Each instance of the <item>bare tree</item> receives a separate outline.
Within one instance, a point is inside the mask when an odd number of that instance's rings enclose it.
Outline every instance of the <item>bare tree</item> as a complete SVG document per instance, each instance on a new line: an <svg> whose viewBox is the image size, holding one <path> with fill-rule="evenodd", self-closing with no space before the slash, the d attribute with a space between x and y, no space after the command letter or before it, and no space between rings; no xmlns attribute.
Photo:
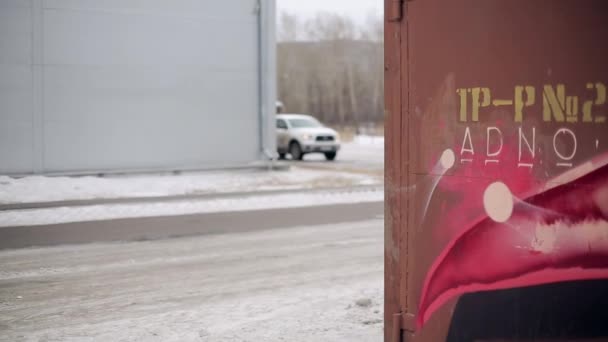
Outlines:
<svg viewBox="0 0 608 342"><path fill-rule="evenodd" d="M310 19L302 20L290 14L282 13L279 22L278 70L279 80L279 95L288 112L303 112L311 114L328 123L350 126L379 123L383 121L383 24L382 19L371 14L363 25L357 25L349 18L331 13L321 13Z"/></svg>
<svg viewBox="0 0 608 342"><path fill-rule="evenodd" d="M279 17L279 21L278 41L296 41L301 33L301 29L300 27L301 23L298 17L294 15L287 12L282 12Z"/></svg>

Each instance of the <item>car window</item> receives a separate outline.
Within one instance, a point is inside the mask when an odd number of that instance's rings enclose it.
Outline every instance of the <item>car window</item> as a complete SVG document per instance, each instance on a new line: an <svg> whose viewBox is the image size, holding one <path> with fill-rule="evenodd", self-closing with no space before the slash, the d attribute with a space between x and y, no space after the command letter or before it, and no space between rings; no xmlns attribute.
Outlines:
<svg viewBox="0 0 608 342"><path fill-rule="evenodd" d="M282 129L286 129L288 128L286 123L285 121L281 119L277 119L276 122L276 127Z"/></svg>
<svg viewBox="0 0 608 342"><path fill-rule="evenodd" d="M307 128L322 127L321 123L318 121L312 118L292 118L294 119L289 119L289 121L290 125L294 128Z"/></svg>

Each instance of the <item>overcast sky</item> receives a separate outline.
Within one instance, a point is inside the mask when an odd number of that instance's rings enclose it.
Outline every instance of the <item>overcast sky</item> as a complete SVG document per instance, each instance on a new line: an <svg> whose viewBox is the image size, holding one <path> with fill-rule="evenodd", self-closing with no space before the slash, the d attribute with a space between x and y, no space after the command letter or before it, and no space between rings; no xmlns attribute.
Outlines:
<svg viewBox="0 0 608 342"><path fill-rule="evenodd" d="M368 14L372 12L379 16L383 14L383 6L384 0L277 0L278 14L283 11L304 16L311 16L318 12L322 11L339 13L351 17L358 22L364 22Z"/></svg>

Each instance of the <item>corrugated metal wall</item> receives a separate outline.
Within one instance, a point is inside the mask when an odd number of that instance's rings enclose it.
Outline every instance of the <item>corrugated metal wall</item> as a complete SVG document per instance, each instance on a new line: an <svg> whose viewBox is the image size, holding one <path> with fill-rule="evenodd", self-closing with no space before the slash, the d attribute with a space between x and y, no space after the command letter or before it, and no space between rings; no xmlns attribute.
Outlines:
<svg viewBox="0 0 608 342"><path fill-rule="evenodd" d="M260 53L256 0L20 0L0 0L0 173L33 173L176 169L222 166L249 162L260 158L260 99L265 100L260 94ZM263 75L274 78L272 68ZM274 35L273 27L261 33Z"/></svg>

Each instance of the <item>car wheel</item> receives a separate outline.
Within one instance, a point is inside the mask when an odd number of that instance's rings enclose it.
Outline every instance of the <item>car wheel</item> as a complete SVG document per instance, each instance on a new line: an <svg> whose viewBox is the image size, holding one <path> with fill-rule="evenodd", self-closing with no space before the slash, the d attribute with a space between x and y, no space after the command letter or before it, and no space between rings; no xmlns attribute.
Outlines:
<svg viewBox="0 0 608 342"><path fill-rule="evenodd" d="M278 156L279 160L285 160L286 156L286 153L278 153Z"/></svg>
<svg viewBox="0 0 608 342"><path fill-rule="evenodd" d="M303 156L303 154L299 143L297 142L293 142L290 144L289 151L293 160L302 160Z"/></svg>
<svg viewBox="0 0 608 342"><path fill-rule="evenodd" d="M332 161L335 160L337 153L335 152L329 152L325 153L325 156L328 161Z"/></svg>

